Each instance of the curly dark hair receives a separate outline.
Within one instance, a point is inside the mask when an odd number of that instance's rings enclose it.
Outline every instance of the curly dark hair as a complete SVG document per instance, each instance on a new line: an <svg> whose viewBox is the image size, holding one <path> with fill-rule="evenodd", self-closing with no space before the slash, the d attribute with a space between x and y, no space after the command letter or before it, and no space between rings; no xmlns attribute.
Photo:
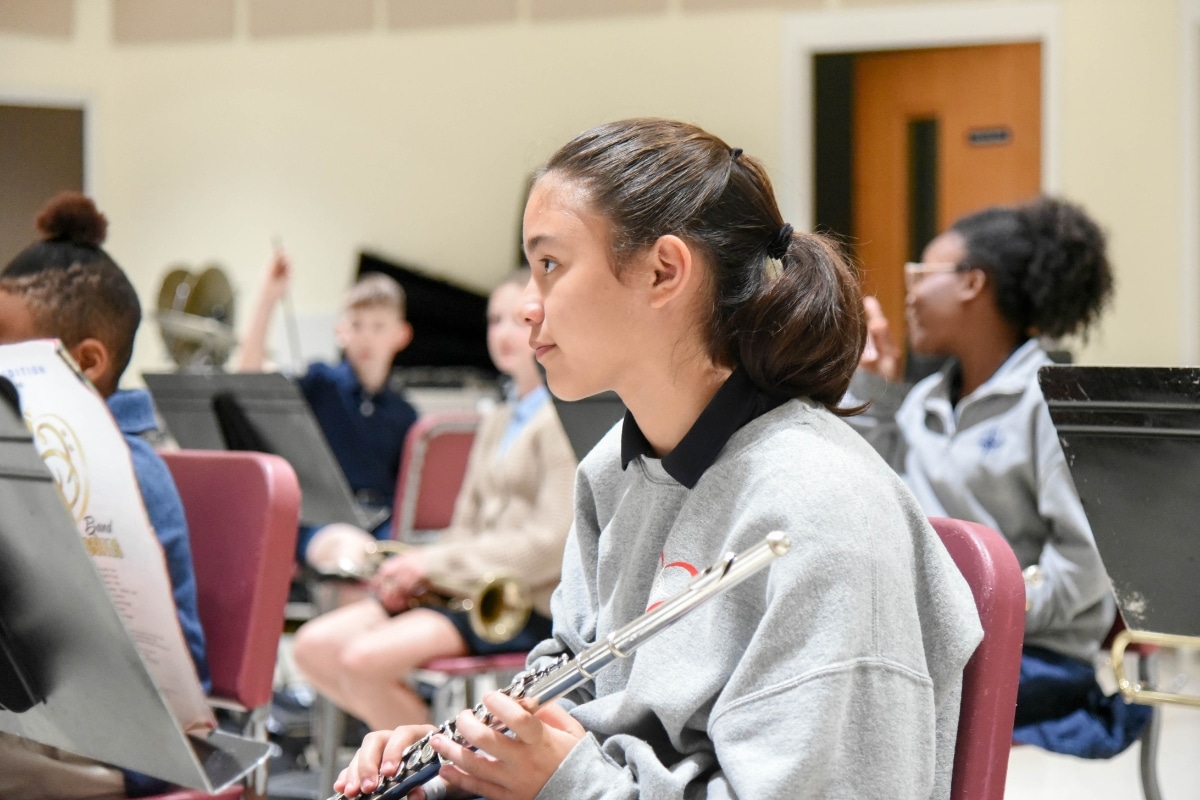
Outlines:
<svg viewBox="0 0 1200 800"><path fill-rule="evenodd" d="M58 338L69 348L88 338L100 339L109 350L113 361L111 379L114 387L131 359L135 334L141 320L141 307L135 290L125 273L101 247L107 233L107 221L89 198L76 192L63 192L51 200L38 216L36 222L43 239L24 249L0 272L0 290L22 296L41 335Z"/></svg>
<svg viewBox="0 0 1200 800"><path fill-rule="evenodd" d="M1020 206L990 208L962 217L950 228L964 238L967 265L983 270L992 281L1000 313L1027 335L1045 335L1056 338L1075 333L1085 334L1110 303L1114 281L1106 250L1106 235L1081 207L1060 199L1041 197Z"/></svg>

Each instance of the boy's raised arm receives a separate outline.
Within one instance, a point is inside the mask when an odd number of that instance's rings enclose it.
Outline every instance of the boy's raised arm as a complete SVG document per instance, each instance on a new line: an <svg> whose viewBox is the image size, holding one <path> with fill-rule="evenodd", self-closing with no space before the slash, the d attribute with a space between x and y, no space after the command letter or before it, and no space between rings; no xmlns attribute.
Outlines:
<svg viewBox="0 0 1200 800"><path fill-rule="evenodd" d="M266 343L271 316L275 307L283 296L291 279L292 270L289 258L283 251L276 249L273 254L264 274L258 298L248 325L241 339L236 369L240 372L250 372L263 371L266 361Z"/></svg>

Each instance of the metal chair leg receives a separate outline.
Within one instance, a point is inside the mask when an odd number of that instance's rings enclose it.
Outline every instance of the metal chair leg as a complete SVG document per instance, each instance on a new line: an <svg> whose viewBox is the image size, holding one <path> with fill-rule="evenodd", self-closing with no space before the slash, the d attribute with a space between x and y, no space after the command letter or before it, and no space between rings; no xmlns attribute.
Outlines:
<svg viewBox="0 0 1200 800"><path fill-rule="evenodd" d="M266 723L270 713L270 704L251 710L244 726L244 734L257 741L268 742L268 736ZM265 761L247 777L247 798L265 798L267 793L268 765ZM273 755L280 752L277 745L271 744L274 751Z"/></svg>
<svg viewBox="0 0 1200 800"><path fill-rule="evenodd" d="M1161 706L1151 706L1151 716L1139 738L1140 756L1140 776L1145 800L1162 800L1158 779L1157 768L1158 745L1161 733L1162 711ZM1158 658L1158 652L1139 654L1138 663L1139 680L1143 685L1153 689Z"/></svg>
<svg viewBox="0 0 1200 800"><path fill-rule="evenodd" d="M318 747L320 791L325 795L331 794L334 781L337 777L337 756L345 731L346 715L332 701L323 696L318 696L316 702L319 708L319 740Z"/></svg>

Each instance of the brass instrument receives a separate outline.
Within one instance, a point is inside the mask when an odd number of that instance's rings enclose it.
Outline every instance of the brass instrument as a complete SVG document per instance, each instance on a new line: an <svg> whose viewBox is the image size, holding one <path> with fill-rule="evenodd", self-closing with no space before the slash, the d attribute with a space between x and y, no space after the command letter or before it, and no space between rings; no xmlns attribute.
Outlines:
<svg viewBox="0 0 1200 800"><path fill-rule="evenodd" d="M567 653L542 668L521 673L501 692L516 699L525 698L539 705L547 703L592 680L594 673L616 660L630 656L636 648L712 597L733 587L765 568L770 562L788 552L791 542L783 532L774 531L755 545L740 553L730 553L694 577L684 589L661 604L606 636L573 657ZM474 748L458 734L456 721L449 720L403 750L398 771L394 776L382 776L381 785L374 791L360 796L365 800L401 800L415 787L424 786L427 797L444 797L445 784L437 775L444 762L429 743L433 735L440 733L467 747ZM507 729L480 703L471 710L475 718L501 732ZM328 800L347 800L345 794L337 793Z"/></svg>
<svg viewBox="0 0 1200 800"><path fill-rule="evenodd" d="M491 644L500 644L512 639L524 628L532 609L532 602L527 588L523 582L511 576L489 576L479 581L461 584L441 579L427 580L415 589L410 599L410 607L435 606L456 612L466 612L473 633ZM374 574L386 557L404 553L412 546L402 542L386 540L368 542L365 548L366 565L344 570L363 580Z"/></svg>

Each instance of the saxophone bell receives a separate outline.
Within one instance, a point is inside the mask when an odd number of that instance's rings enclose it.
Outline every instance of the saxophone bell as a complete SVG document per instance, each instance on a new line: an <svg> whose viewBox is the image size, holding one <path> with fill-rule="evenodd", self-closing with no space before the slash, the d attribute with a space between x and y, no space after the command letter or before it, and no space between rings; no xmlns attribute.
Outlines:
<svg viewBox="0 0 1200 800"><path fill-rule="evenodd" d="M486 575L480 580L462 584L432 576L415 588L410 599L410 607L440 607L455 612L466 612L472 630L478 637L492 644L503 644L519 634L527 622L532 610L532 599L524 582L514 577ZM405 553L411 546L405 543L387 540L369 542L364 549L370 575L374 573L388 556Z"/></svg>

